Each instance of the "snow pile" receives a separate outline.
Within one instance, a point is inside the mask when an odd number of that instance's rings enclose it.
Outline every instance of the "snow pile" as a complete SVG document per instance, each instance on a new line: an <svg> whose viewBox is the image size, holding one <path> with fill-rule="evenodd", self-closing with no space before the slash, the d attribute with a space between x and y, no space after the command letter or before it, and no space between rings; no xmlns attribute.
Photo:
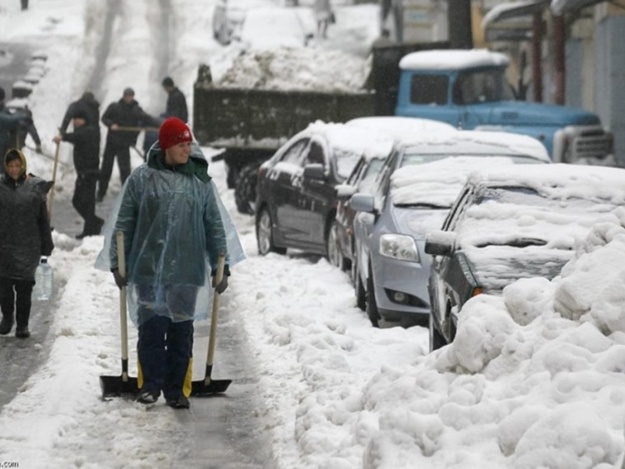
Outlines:
<svg viewBox="0 0 625 469"><path fill-rule="evenodd" d="M378 431L369 441L365 450L365 467L396 467L567 468L612 467L619 462L623 443L623 423L625 419L625 300L622 287L625 276L623 265L625 248L625 210L617 209L621 223L603 223L595 226L564 269L562 276L550 282L541 278L520 280L506 288L502 297L479 296L466 303L461 315L455 342L424 359L422 365L402 370L382 369L365 388L362 398L365 412L378 414ZM398 393L402 396L398 407Z"/></svg>
<svg viewBox="0 0 625 469"><path fill-rule="evenodd" d="M300 90L330 92L353 92L361 89L368 73L365 63L362 59L338 50L330 50L315 48L299 48L281 47L275 49L243 51L232 61L230 66L221 76L213 71L213 75L218 86L224 87L281 90ZM211 63L211 70L215 68Z"/></svg>

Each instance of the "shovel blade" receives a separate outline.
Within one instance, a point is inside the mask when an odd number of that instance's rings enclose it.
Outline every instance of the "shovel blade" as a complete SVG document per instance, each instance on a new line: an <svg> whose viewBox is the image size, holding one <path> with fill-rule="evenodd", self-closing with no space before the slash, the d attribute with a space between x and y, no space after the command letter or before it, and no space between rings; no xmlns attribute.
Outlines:
<svg viewBox="0 0 625 469"><path fill-rule="evenodd" d="M121 397L127 399L135 399L135 398L139 391L137 378L128 377L125 379L121 376L100 376L100 384L102 391L102 398L105 399L116 397Z"/></svg>
<svg viewBox="0 0 625 469"><path fill-rule="evenodd" d="M193 381L192 384L191 396L200 397L208 397L213 396L217 394L224 393L232 382L232 380L215 380L205 379L201 381Z"/></svg>

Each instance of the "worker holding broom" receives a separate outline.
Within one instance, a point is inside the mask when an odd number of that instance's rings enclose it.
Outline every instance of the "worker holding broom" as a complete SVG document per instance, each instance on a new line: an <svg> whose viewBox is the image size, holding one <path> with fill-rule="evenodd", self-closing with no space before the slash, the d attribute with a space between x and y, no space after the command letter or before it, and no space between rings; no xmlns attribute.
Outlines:
<svg viewBox="0 0 625 469"><path fill-rule="evenodd" d="M228 287L229 265L243 258L239 243L234 258L228 251L233 240L238 244L238 236L229 218L224 229L224 212L216 188L207 172L208 164L199 147L192 142L192 134L187 125L178 118L168 118L160 126L158 141L149 152L145 163L134 170L127 182L115 220L113 232L123 231L127 275L122 275L117 268L117 239L107 235L109 261L116 283L120 288L127 287L131 318L138 327L138 402L145 404L155 403L162 392L168 405L176 409L189 408L191 381L194 319L205 318L208 312L209 274L215 274L218 256L226 255L225 275L220 283L213 286L219 294Z"/></svg>

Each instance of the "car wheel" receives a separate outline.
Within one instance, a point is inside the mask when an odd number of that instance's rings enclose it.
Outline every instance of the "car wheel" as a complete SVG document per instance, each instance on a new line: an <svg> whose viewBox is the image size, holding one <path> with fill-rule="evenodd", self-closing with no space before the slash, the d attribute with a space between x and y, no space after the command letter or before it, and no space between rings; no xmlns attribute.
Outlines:
<svg viewBox="0 0 625 469"><path fill-rule="evenodd" d="M256 190L257 183L258 165L246 165L241 168L235 183L235 189L234 193L235 199L235 203L239 212L244 214L253 215L255 210Z"/></svg>
<svg viewBox="0 0 625 469"><path fill-rule="evenodd" d="M379 328L379 321L381 318L377 306L374 288L373 281L371 278L367 278L366 305L366 312L373 326L373 327Z"/></svg>
<svg viewBox="0 0 625 469"><path fill-rule="evenodd" d="M352 267L352 274L356 297L356 301L357 307L366 312L366 291L362 282L359 270L357 266L356 259L353 260Z"/></svg>
<svg viewBox="0 0 625 469"><path fill-rule="evenodd" d="M339 246L338 239L337 225L335 221L332 221L327 231L326 242L326 256L329 262L340 269L345 271L345 265L341 250Z"/></svg>
<svg viewBox="0 0 625 469"><path fill-rule="evenodd" d="M273 242L273 225L270 213L267 208L264 208L259 215L256 222L256 231L258 251L260 255L265 255L271 252L282 254L286 254L286 248L276 247Z"/></svg>
<svg viewBox="0 0 625 469"><path fill-rule="evenodd" d="M429 340L430 352L438 349L448 344L445 339L438 329L436 322L433 318L431 313L429 319Z"/></svg>

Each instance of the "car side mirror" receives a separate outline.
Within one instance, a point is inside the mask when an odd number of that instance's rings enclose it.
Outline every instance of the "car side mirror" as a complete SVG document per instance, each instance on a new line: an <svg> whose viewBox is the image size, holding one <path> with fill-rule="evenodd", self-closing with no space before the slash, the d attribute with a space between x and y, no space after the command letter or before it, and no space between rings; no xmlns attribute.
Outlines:
<svg viewBox="0 0 625 469"><path fill-rule="evenodd" d="M375 213L375 204L373 195L362 193L355 193L351 198L349 202L350 207L354 210L364 212L371 213Z"/></svg>
<svg viewBox="0 0 625 469"><path fill-rule="evenodd" d="M323 165L319 164L309 164L304 167L303 176L304 180L312 180L323 181L326 179L325 172Z"/></svg>
<svg viewBox="0 0 625 469"><path fill-rule="evenodd" d="M355 186L348 184L340 184L335 187L336 195L337 199L342 200L346 200L350 198L356 191L356 190Z"/></svg>
<svg viewBox="0 0 625 469"><path fill-rule="evenodd" d="M445 231L433 231L426 234L425 247L425 253L435 256L442 256L451 257L456 247L456 233Z"/></svg>

